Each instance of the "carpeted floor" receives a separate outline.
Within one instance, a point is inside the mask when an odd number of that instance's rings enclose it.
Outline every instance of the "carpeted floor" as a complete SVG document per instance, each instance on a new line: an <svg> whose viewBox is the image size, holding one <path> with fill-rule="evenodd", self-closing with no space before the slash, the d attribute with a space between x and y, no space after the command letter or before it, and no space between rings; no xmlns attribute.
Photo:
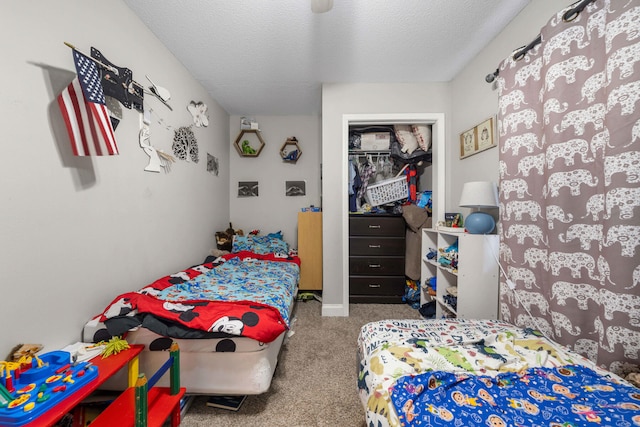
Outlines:
<svg viewBox="0 0 640 427"><path fill-rule="evenodd" d="M405 304L351 304L349 317L322 317L320 301L297 302L292 329L294 333L286 340L281 352L279 362L269 391L261 395L248 396L238 412L206 407L206 397L200 396L195 399L182 421L182 427L268 426L307 427L319 426L364 427L364 411L357 392L357 376L356 343L361 326L370 321L385 319L420 318L418 311Z"/></svg>

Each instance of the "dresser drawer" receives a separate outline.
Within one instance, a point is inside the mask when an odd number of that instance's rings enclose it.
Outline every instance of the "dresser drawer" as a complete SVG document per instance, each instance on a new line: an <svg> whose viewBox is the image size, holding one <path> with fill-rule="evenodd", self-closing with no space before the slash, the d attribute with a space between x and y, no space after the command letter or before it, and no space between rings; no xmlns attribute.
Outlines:
<svg viewBox="0 0 640 427"><path fill-rule="evenodd" d="M375 238L365 237L350 237L349 242L349 251L350 255L386 256L404 256L405 252L405 237L379 237Z"/></svg>
<svg viewBox="0 0 640 427"><path fill-rule="evenodd" d="M379 295L383 296L396 295L404 295L405 281L405 276L399 276L378 277L374 276L350 276L349 281L350 290L349 291L350 295Z"/></svg>
<svg viewBox="0 0 640 427"><path fill-rule="evenodd" d="M378 257L356 256L351 256L349 259L349 275L356 275L386 276L395 275L404 275L405 271L405 261L404 257Z"/></svg>
<svg viewBox="0 0 640 427"><path fill-rule="evenodd" d="M400 237L405 236L405 224L404 219L400 216L396 217L390 216L361 215L363 216L350 216L349 221L349 236L359 236L378 237L382 236L395 237Z"/></svg>

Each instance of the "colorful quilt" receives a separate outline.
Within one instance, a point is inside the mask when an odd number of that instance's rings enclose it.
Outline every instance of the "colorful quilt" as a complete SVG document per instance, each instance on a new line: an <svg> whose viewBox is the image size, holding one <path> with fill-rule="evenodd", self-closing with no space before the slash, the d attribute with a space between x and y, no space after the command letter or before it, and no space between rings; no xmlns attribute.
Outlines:
<svg viewBox="0 0 640 427"><path fill-rule="evenodd" d="M111 335L121 335L132 328L142 326L158 334L175 338L216 338L228 336L244 336L263 342L271 342L289 327L289 310L293 301L298 282L300 260L296 255L256 254L247 250L222 256L217 259L159 279L140 290L119 295L104 311L100 318Z"/></svg>
<svg viewBox="0 0 640 427"><path fill-rule="evenodd" d="M519 373L503 373L496 376L476 376L438 371L400 378L391 389L391 399L402 426L447 426L456 425L469 427L502 426L557 427L580 426L640 426L640 390L630 385L618 384L588 368L577 364L554 368L531 368Z"/></svg>
<svg viewBox="0 0 640 427"><path fill-rule="evenodd" d="M364 407L368 427L423 426L435 426L450 418L449 413L456 417L462 416L456 403L438 404L432 394L437 394L443 402L450 398L458 384L463 388L469 385L473 391L459 390L470 406L467 410L471 417L457 419L446 425L465 426L497 426L538 425L560 427L576 426L585 424L538 424L525 421L519 424L515 422L525 418L522 413L515 412L511 420L502 424L494 417L495 424L485 422L472 405L483 403L476 397L482 387L487 387L486 379L491 378L494 384L506 379L512 382L520 376L533 385L533 375L522 374L530 371L542 376L546 369L568 369L577 372L579 366L586 367L609 384L627 384L618 377L602 369L583 357L547 339L538 332L530 329L522 329L505 322L485 320L447 319L427 320L387 320L372 322L363 326L358 339L359 376L358 381L359 394ZM497 410L501 414L512 404L524 403L523 399L541 407L533 397L527 397L514 389L513 394L504 398ZM598 416L604 416L608 405L620 403L610 401L594 411L603 411ZM601 425L618 425L633 426L633 423L608 424L602 421ZM640 405L640 401L632 396L626 400ZM566 406L561 412L572 413L571 406ZM576 415L585 416L590 403L585 403L585 412ZM495 396L487 396L497 402L501 401ZM544 388L540 393L551 396ZM543 416L550 415L546 408ZM415 394L414 398L408 397L411 393ZM484 409L491 405L485 404Z"/></svg>

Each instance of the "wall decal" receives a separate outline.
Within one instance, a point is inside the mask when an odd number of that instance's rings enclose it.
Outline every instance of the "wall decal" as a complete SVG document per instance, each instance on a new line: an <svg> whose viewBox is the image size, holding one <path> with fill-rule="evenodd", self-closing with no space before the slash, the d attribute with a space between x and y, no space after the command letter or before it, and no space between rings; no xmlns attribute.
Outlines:
<svg viewBox="0 0 640 427"><path fill-rule="evenodd" d="M168 108L173 111L172 107L168 104L168 100L169 100L171 96L169 91L165 88L157 85L152 81L148 75L144 75L151 84L149 88L149 93L155 96L159 100Z"/></svg>
<svg viewBox="0 0 640 427"><path fill-rule="evenodd" d="M197 141L191 127L187 127L183 126L174 131L175 133L172 147L174 155L181 160L192 161L195 163L199 162Z"/></svg>
<svg viewBox="0 0 640 427"><path fill-rule="evenodd" d="M130 69L116 66L106 59L98 49L91 47L91 57L99 61L102 66L100 70L102 80L102 84L105 95L110 96L118 100L125 107L129 109L133 108L141 112L143 111L144 92L144 88L139 84L133 80L133 74Z"/></svg>
<svg viewBox="0 0 640 427"><path fill-rule="evenodd" d="M196 127L207 127L209 123L207 113L208 109L207 105L202 102L191 101L187 107L187 109L191 114L193 116L193 120Z"/></svg>
<svg viewBox="0 0 640 427"><path fill-rule="evenodd" d="M219 172L219 159L209 153L207 153L207 171L212 173L216 176L218 176Z"/></svg>
<svg viewBox="0 0 640 427"><path fill-rule="evenodd" d="M148 125L143 125L139 133L139 144L144 151L149 157L149 162L144 170L150 172L159 172L162 167L166 173L170 171L171 165L176 160L172 156L157 150L150 144L150 130Z"/></svg>

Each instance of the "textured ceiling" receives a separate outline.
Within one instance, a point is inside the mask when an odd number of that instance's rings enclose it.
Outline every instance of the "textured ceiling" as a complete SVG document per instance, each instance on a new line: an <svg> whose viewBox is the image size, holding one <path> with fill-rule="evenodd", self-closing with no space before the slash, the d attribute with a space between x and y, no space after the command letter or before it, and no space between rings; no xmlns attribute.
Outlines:
<svg viewBox="0 0 640 427"><path fill-rule="evenodd" d="M311 13L310 0L186 0L180 1L124 0L131 9L220 104L229 114L246 115L271 115L316 114L321 111L321 83L416 83L449 81L521 11L531 0L334 0L333 10L322 14Z"/></svg>

